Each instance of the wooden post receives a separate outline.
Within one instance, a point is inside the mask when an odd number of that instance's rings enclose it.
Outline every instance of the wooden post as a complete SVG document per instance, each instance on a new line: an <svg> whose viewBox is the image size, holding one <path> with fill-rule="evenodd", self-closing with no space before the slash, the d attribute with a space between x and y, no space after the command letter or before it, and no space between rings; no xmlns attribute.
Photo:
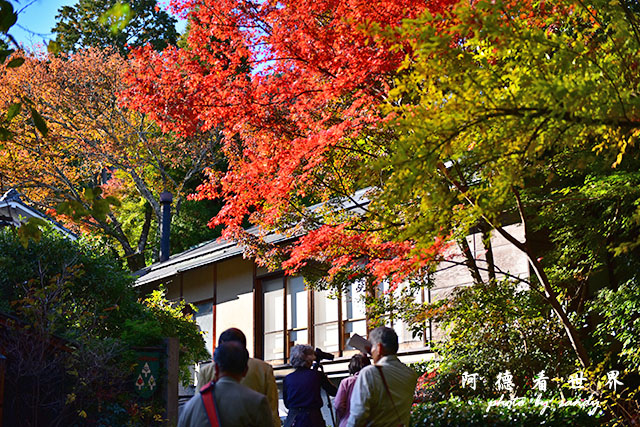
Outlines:
<svg viewBox="0 0 640 427"><path fill-rule="evenodd" d="M166 366L167 378L166 401L166 414L169 426L173 426L177 425L178 419L178 392L179 370L179 339L175 337L165 338L166 352Z"/></svg>
<svg viewBox="0 0 640 427"><path fill-rule="evenodd" d="M0 353L0 427L4 426L3 425L3 416L4 396L4 384L6 365L6 358Z"/></svg>
<svg viewBox="0 0 640 427"><path fill-rule="evenodd" d="M212 346L211 353L213 357L217 343L217 301L217 292L218 288L217 277L217 263L213 263L213 291L212 314Z"/></svg>

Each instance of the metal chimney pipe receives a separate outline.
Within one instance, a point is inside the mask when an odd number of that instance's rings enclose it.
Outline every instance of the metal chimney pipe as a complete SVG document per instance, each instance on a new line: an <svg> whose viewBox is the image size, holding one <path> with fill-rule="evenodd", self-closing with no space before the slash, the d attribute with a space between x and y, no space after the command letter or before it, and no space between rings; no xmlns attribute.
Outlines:
<svg viewBox="0 0 640 427"><path fill-rule="evenodd" d="M162 262L168 260L170 255L170 235L171 213L171 205L173 198L172 194L165 190L160 195L160 199L162 215L162 221L160 225L160 252L159 261Z"/></svg>

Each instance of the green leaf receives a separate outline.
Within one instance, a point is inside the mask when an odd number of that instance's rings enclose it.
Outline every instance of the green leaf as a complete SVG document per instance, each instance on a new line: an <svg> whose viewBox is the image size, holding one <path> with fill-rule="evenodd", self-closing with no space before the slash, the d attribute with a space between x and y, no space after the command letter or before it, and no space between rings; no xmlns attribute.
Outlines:
<svg viewBox="0 0 640 427"><path fill-rule="evenodd" d="M40 227L46 227L48 223L44 220L39 218L32 217L27 220L27 222L22 224L18 229L18 237L22 245L26 248L28 245L30 240L39 241L42 235L42 231Z"/></svg>
<svg viewBox="0 0 640 427"><path fill-rule="evenodd" d="M21 57L17 57L19 58L14 58L7 64L7 68L16 68L22 65L25 61L25 59Z"/></svg>
<svg viewBox="0 0 640 427"><path fill-rule="evenodd" d="M9 130L4 128L5 127L0 127L0 141L7 141L11 140L13 135L12 134Z"/></svg>
<svg viewBox="0 0 640 427"><path fill-rule="evenodd" d="M8 1L2 0L0 3L0 32L4 33L6 34L11 26L15 24L17 20L17 15L14 11L13 6Z"/></svg>
<svg viewBox="0 0 640 427"><path fill-rule="evenodd" d="M43 137L46 137L48 133L48 129L46 123L40 114L33 108L31 108L31 114L34 124Z"/></svg>
<svg viewBox="0 0 640 427"><path fill-rule="evenodd" d="M22 105L19 101L18 103L14 103L9 106L7 110L7 115L6 120L9 122L18 115L21 109Z"/></svg>
<svg viewBox="0 0 640 427"><path fill-rule="evenodd" d="M103 199L106 201L111 205L113 206L120 207L121 205L121 203L119 199L114 196L108 196Z"/></svg>
<svg viewBox="0 0 640 427"><path fill-rule="evenodd" d="M99 221L105 221L107 215L110 211L110 207L108 201L104 199L100 199L95 201L94 201L91 213L94 218Z"/></svg>
<svg viewBox="0 0 640 427"><path fill-rule="evenodd" d="M48 53L55 55L61 52L61 48L59 43L55 41L51 40L47 45L47 49Z"/></svg>
<svg viewBox="0 0 640 427"><path fill-rule="evenodd" d="M115 5L101 15L99 19L100 24L108 26L112 34L116 34L122 31L128 24L132 18L133 14L129 5L118 2Z"/></svg>
<svg viewBox="0 0 640 427"><path fill-rule="evenodd" d="M56 206L56 210L59 214L71 216L75 220L86 216L91 213L79 202L74 200L68 200L70 201L61 202Z"/></svg>
<svg viewBox="0 0 640 427"><path fill-rule="evenodd" d="M6 59L7 58L15 52L15 50L11 49L0 49L0 64L4 63L4 62Z"/></svg>

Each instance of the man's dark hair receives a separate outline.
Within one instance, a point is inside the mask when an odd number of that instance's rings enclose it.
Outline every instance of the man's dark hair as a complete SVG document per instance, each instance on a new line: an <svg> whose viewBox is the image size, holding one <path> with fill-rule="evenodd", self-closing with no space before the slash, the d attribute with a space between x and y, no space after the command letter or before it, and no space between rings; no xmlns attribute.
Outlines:
<svg viewBox="0 0 640 427"><path fill-rule="evenodd" d="M392 355L397 354L398 348L398 337L396 333L392 328L386 327L377 327L371 331L369 335L369 339L373 345L380 343L384 349L387 355Z"/></svg>
<svg viewBox="0 0 640 427"><path fill-rule="evenodd" d="M240 329L236 328L229 328L223 332L219 337L218 341L218 345L224 342L238 342L242 344L242 346L246 347L246 338L244 334Z"/></svg>
<svg viewBox="0 0 640 427"><path fill-rule="evenodd" d="M237 341L230 341L219 344L215 350L213 359L221 371L232 374L243 374L247 367L249 357L248 350Z"/></svg>
<svg viewBox="0 0 640 427"><path fill-rule="evenodd" d="M353 355L351 359L348 366L349 373L352 375L358 372L366 366L370 365L370 359L365 355L361 353Z"/></svg>

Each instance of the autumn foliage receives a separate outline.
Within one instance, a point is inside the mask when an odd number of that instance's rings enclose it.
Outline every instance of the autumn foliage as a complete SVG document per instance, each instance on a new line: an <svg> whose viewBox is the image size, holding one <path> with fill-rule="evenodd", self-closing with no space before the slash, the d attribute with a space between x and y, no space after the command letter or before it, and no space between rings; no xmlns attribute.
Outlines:
<svg viewBox="0 0 640 427"><path fill-rule="evenodd" d="M123 85L126 60L114 51L92 48L70 55L55 56L43 53L26 55L22 67L0 69L0 108L14 111L8 127L12 137L2 143L3 148L0 152L0 168L3 186L16 188L32 203L51 214L62 214L58 218L77 227L81 231L96 233L119 248L133 271L145 266L144 253L153 230L152 224L161 217L159 195L164 189L173 192L178 208L183 197L185 182L210 164L216 141L215 135L196 132L186 139L160 132L159 128L143 114L120 106L117 96Z"/></svg>
<svg viewBox="0 0 640 427"><path fill-rule="evenodd" d="M225 224L227 237L247 238L242 226L245 219L264 230L277 230L290 235L310 231L293 249L285 266L294 270L313 260L374 274L378 279L414 269L427 252L417 252L410 241L395 242L395 226L366 208L376 190L372 190L356 203L358 213L346 212L331 202L348 200L358 189L378 187L385 177L373 171L372 164L387 155L392 133L379 127L389 118L377 108L386 99L396 71L407 53L401 49L392 49L392 42L376 34L379 29L396 27L405 19L419 16L427 6L432 13L445 10L451 2L330 0L314 2L174 1L172 6L191 20L185 49L170 48L159 54L147 47L135 53L127 80L130 87L123 99L128 105L150 115L167 130L188 134L198 130L222 127L226 136L224 147L230 165L227 173L209 171L208 180L198 188L197 199L222 197L227 204L209 225ZM309 204L327 202L322 208L307 210ZM363 256L370 260L364 264L353 262Z"/></svg>

